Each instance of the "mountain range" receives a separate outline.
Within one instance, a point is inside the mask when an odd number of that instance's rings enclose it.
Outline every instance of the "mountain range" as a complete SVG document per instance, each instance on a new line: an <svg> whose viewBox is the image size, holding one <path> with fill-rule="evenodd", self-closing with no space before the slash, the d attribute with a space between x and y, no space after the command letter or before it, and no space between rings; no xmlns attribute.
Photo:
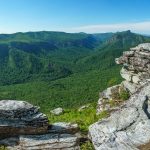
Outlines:
<svg viewBox="0 0 150 150"><path fill-rule="evenodd" d="M46 31L9 34L0 34L0 99L27 99L38 105L42 105L44 110L49 108L44 105L48 103L50 108L58 105L66 107L70 107L93 101L98 97L96 95L100 88L102 91L109 84L115 84L121 80L119 73L119 67L115 65L114 59L122 54L122 52L140 43L150 42L150 37L133 33L129 30L127 31L112 33L89 34L83 33L75 33L53 32ZM42 94L38 95L39 89ZM93 82L95 82L95 87L93 87Z"/></svg>

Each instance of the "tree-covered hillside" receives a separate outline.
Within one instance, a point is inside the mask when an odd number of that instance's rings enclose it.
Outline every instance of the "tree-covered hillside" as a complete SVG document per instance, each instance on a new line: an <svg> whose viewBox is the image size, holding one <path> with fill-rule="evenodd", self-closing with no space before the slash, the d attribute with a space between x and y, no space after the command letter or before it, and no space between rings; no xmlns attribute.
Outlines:
<svg viewBox="0 0 150 150"><path fill-rule="evenodd" d="M72 73L72 66L74 62L77 59L86 55L95 49L95 45L99 42L95 38L90 35L86 34L72 34L57 32L30 32L28 33L18 33L10 35L0 35L0 84L2 85L18 83L22 83L31 80L37 79L37 78L53 80L58 78L67 76Z"/></svg>
<svg viewBox="0 0 150 150"><path fill-rule="evenodd" d="M135 34L129 31L114 33L92 34L78 33L50 32L42 31L44 32L34 32L10 34L0 34L0 39L0 99L15 99L28 100L33 103L41 106L43 110L48 111L49 108L61 106L66 107L79 106L88 102L97 101L99 91L101 91L108 86L118 83L121 81L119 73L119 66L116 66L114 59L122 54L122 52L130 47L137 45L137 44L150 41L150 38L142 35Z"/></svg>

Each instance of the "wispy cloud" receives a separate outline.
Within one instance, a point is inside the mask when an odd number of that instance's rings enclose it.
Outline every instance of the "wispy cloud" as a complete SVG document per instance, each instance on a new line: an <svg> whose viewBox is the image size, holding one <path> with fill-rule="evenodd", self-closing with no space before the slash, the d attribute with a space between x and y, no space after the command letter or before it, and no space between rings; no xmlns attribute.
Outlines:
<svg viewBox="0 0 150 150"><path fill-rule="evenodd" d="M61 31L73 33L77 32L94 33L98 33L113 32L129 30L133 31L132 32L144 34L149 34L150 36L150 21L142 21L144 22L139 22L123 23L109 24L105 24L89 25L76 27L60 28L60 26L53 26L53 27L49 25L37 25L29 26L31 25L25 26L21 25L13 26L10 28L9 24L4 26L0 23L1 28L0 29L0 33L11 33L20 32L37 31L44 31L42 30L49 31Z"/></svg>
<svg viewBox="0 0 150 150"><path fill-rule="evenodd" d="M139 22L127 23L111 24L105 24L91 25L76 27L66 29L65 31L70 32L80 32L93 33L97 33L112 32L122 31L127 30L131 30L133 32L146 34L150 34L150 21L145 21L143 22Z"/></svg>

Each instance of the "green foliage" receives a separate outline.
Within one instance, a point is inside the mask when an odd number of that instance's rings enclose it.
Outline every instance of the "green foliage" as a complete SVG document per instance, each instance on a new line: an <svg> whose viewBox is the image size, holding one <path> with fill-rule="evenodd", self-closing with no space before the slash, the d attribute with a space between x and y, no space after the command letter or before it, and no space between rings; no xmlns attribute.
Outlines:
<svg viewBox="0 0 150 150"><path fill-rule="evenodd" d="M119 32L115 34L111 33L101 34L91 34L79 33L73 34L61 32L33 32L10 34L0 34L0 100L5 99L12 99L25 100L35 105L40 106L42 111L48 114L50 122L64 121L69 122L74 122L78 123L82 133L87 133L89 125L103 118L108 116L108 112L102 112L100 115L96 116L96 104L81 112L77 111L77 107L89 103L97 102L98 97L98 93L102 91L109 86L120 83L122 79L119 74L120 67L115 65L114 59L122 54L123 51L128 50L128 48L144 42L150 42L150 38L135 34L128 31L123 32ZM129 93L122 91L115 94L114 100L110 101L112 108L118 104L115 100L121 99L123 101L129 98ZM51 109L56 108L57 107L61 107L65 108L65 113L59 116L55 116L49 113ZM88 142L81 146L81 150L93 150L92 144ZM0 147L0 149L4 150L4 147Z"/></svg>
<svg viewBox="0 0 150 150"><path fill-rule="evenodd" d="M109 100L109 103L111 107L116 107L118 104L114 99L113 100Z"/></svg>
<svg viewBox="0 0 150 150"><path fill-rule="evenodd" d="M9 35L0 35L0 85L6 85L10 84L23 83L28 81L43 80L46 78L46 80L56 80L56 79L68 76L74 71L75 63L76 60L81 58L85 56L94 51L95 46L97 41L92 35L86 34L72 34L60 32L29 32L27 33L18 33Z"/></svg>
<svg viewBox="0 0 150 150"><path fill-rule="evenodd" d="M65 77L69 76L74 73L87 72L91 70L104 70L115 66L114 59L122 54L123 51L132 46L134 46L142 42L146 42L150 38L135 34L131 33L129 30L125 32L120 32L115 34L111 33L99 34L89 34L79 33L75 34L60 32L33 32L10 34L0 34L0 85L9 85L19 83L23 83L31 81L42 80L54 80Z"/></svg>
<svg viewBox="0 0 150 150"><path fill-rule="evenodd" d="M112 98L114 99L109 100L109 102L107 103L109 103L111 107L116 107L117 106L124 101L129 99L130 95L129 92L122 88L121 87L120 91L117 91L113 93Z"/></svg>
<svg viewBox="0 0 150 150"><path fill-rule="evenodd" d="M96 106L95 104L91 104L90 107L82 111L78 111L77 109L66 109L64 113L63 114L58 116L51 114L52 113L47 114L50 122L52 123L57 122L68 122L77 123L79 126L80 130L83 134L88 132L88 126L92 124L100 119L104 118L108 116L108 113L105 111L101 113L98 115L96 115Z"/></svg>
<svg viewBox="0 0 150 150"><path fill-rule="evenodd" d="M123 89L120 91L120 99L124 100L122 101L128 100L130 96L129 92Z"/></svg>
<svg viewBox="0 0 150 150"><path fill-rule="evenodd" d="M33 104L36 105L40 106L42 111L45 112L49 112L50 109L58 107L69 108L75 108L90 102L97 102L99 94L98 93L106 88L107 88L107 84L110 79L116 77L118 78L118 83L120 83L121 79L119 73L119 69L121 68L115 67L112 68L104 71L94 70L84 73L76 74L72 75L69 77L53 81L46 81L48 82L42 81L33 82L22 84L18 84L6 86L0 86L0 99L13 99L24 100L28 101Z"/></svg>
<svg viewBox="0 0 150 150"><path fill-rule="evenodd" d="M82 150L94 150L94 148L91 142L90 141L86 141L88 142L83 143L80 148Z"/></svg>
<svg viewBox="0 0 150 150"><path fill-rule="evenodd" d="M0 150L6 150L8 149L4 146L1 146L0 144Z"/></svg>
<svg viewBox="0 0 150 150"><path fill-rule="evenodd" d="M110 87L116 84L118 79L115 77L113 78L112 78L109 80L107 85L109 86L107 87Z"/></svg>
<svg viewBox="0 0 150 150"><path fill-rule="evenodd" d="M124 50L139 43L147 41L148 38L127 31L114 34L110 33L106 34L86 34L84 33L72 34L60 32L37 32L19 33L8 35L2 34L0 37L0 99L11 99L26 100L35 105L40 106L43 112L48 112L52 108L58 107L69 108L75 108L84 104L97 101L99 92L112 85L120 83L121 79L119 73L120 67L115 65L114 59L120 56Z"/></svg>

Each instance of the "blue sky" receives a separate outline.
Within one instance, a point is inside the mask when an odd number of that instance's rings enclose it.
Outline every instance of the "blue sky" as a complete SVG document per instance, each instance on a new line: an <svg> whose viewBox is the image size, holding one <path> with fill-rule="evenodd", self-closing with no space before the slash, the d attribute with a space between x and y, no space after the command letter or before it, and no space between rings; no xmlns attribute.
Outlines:
<svg viewBox="0 0 150 150"><path fill-rule="evenodd" d="M49 31L54 31L77 32L98 33L107 32L113 32L126 30L130 29L134 32L142 33L146 34L150 34L150 0L0 0L0 33L9 33L20 32L48 30Z"/></svg>

